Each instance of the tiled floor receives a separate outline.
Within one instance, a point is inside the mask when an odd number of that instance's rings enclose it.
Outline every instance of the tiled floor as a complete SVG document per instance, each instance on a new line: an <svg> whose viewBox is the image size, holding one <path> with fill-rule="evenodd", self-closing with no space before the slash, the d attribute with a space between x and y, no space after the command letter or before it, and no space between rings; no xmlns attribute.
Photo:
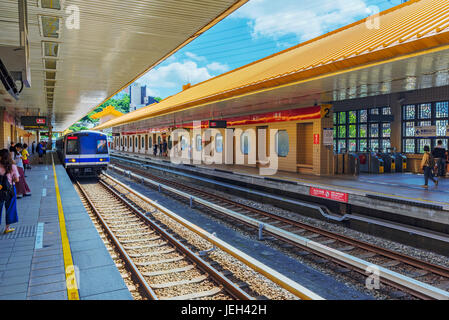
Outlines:
<svg viewBox="0 0 449 320"><path fill-rule="evenodd" d="M66 281L54 178L51 162L51 154L47 154L47 164L33 166L32 170L26 172L28 183L32 191L32 196L18 199L19 223L15 224L16 231L6 235L0 234L0 300L12 299L17 300L29 299L34 300L67 300ZM76 272L78 283L80 299L132 299L130 294L114 263L99 236L70 180L62 166L56 164L56 170L72 257ZM42 248L39 247L36 235L38 223L44 223ZM4 230L4 217L2 217L0 232Z"/></svg>

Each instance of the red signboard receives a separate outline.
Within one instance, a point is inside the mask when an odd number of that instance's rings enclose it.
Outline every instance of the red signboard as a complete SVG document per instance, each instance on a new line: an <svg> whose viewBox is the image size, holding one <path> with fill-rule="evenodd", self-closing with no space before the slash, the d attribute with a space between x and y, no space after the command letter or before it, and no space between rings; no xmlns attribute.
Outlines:
<svg viewBox="0 0 449 320"><path fill-rule="evenodd" d="M320 144L320 135L318 134L314 134L314 144L316 145Z"/></svg>
<svg viewBox="0 0 449 320"><path fill-rule="evenodd" d="M346 193L329 190L310 187L310 195L312 196L329 199L332 200L341 202L348 203L348 194Z"/></svg>
<svg viewBox="0 0 449 320"><path fill-rule="evenodd" d="M46 119L44 118L37 118L36 120L36 124L45 124L46 123Z"/></svg>

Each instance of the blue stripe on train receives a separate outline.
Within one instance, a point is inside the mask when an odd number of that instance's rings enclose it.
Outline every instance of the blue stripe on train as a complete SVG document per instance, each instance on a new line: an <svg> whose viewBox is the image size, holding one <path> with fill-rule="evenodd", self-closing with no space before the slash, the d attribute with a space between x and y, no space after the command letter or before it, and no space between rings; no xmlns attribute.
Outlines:
<svg viewBox="0 0 449 320"><path fill-rule="evenodd" d="M95 162L104 162L106 163L110 161L109 157L102 158L101 157L97 158L72 158L70 159L66 158L65 161L67 163L74 163L69 160L73 159L76 159L76 161L75 163ZM100 159L103 159L103 161L98 160Z"/></svg>

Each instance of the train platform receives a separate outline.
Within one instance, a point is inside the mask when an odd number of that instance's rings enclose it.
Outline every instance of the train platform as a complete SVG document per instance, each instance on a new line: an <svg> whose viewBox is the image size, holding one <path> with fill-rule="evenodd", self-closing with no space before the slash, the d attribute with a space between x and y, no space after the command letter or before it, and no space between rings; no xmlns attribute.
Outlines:
<svg viewBox="0 0 449 320"><path fill-rule="evenodd" d="M303 199L313 200L336 209L342 214L351 213L351 208L364 208L366 212L371 211L387 212L396 218L391 220L421 227L435 227L435 231L449 232L449 178L440 178L438 188L430 181L428 190L421 187L425 181L423 175L408 173L382 174L376 175L362 174L356 177L348 176L318 176L279 171L275 174L270 176L260 176L258 168L242 166L210 165L199 164L193 165L180 165L172 164L168 158L156 157L148 155L133 155L133 159L145 159L174 170L197 175L219 181L228 182L237 182L238 186L252 187L258 190L282 193L294 194ZM113 154L130 157L130 153L115 150ZM389 219L385 215L381 218ZM421 223L415 223L418 219Z"/></svg>
<svg viewBox="0 0 449 320"><path fill-rule="evenodd" d="M27 182L31 189L32 195L17 200L19 222L13 225L16 229L13 233L3 234L5 223L3 216L0 227L0 300L130 300L132 297L118 270L86 211L64 168L59 164L55 154L47 153L44 165L33 164L32 169L26 171ZM55 164L51 163L53 157Z"/></svg>

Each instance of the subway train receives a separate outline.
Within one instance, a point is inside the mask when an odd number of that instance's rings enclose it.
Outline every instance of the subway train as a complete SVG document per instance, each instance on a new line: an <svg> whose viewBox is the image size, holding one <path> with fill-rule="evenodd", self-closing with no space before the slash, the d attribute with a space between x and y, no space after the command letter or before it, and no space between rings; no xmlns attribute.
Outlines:
<svg viewBox="0 0 449 320"><path fill-rule="evenodd" d="M57 139L56 144L56 148L59 159L69 173L70 174L75 177L87 177L98 176L102 171L107 169L107 166L110 160L107 135L100 132L86 130L72 133L66 135Z"/></svg>

